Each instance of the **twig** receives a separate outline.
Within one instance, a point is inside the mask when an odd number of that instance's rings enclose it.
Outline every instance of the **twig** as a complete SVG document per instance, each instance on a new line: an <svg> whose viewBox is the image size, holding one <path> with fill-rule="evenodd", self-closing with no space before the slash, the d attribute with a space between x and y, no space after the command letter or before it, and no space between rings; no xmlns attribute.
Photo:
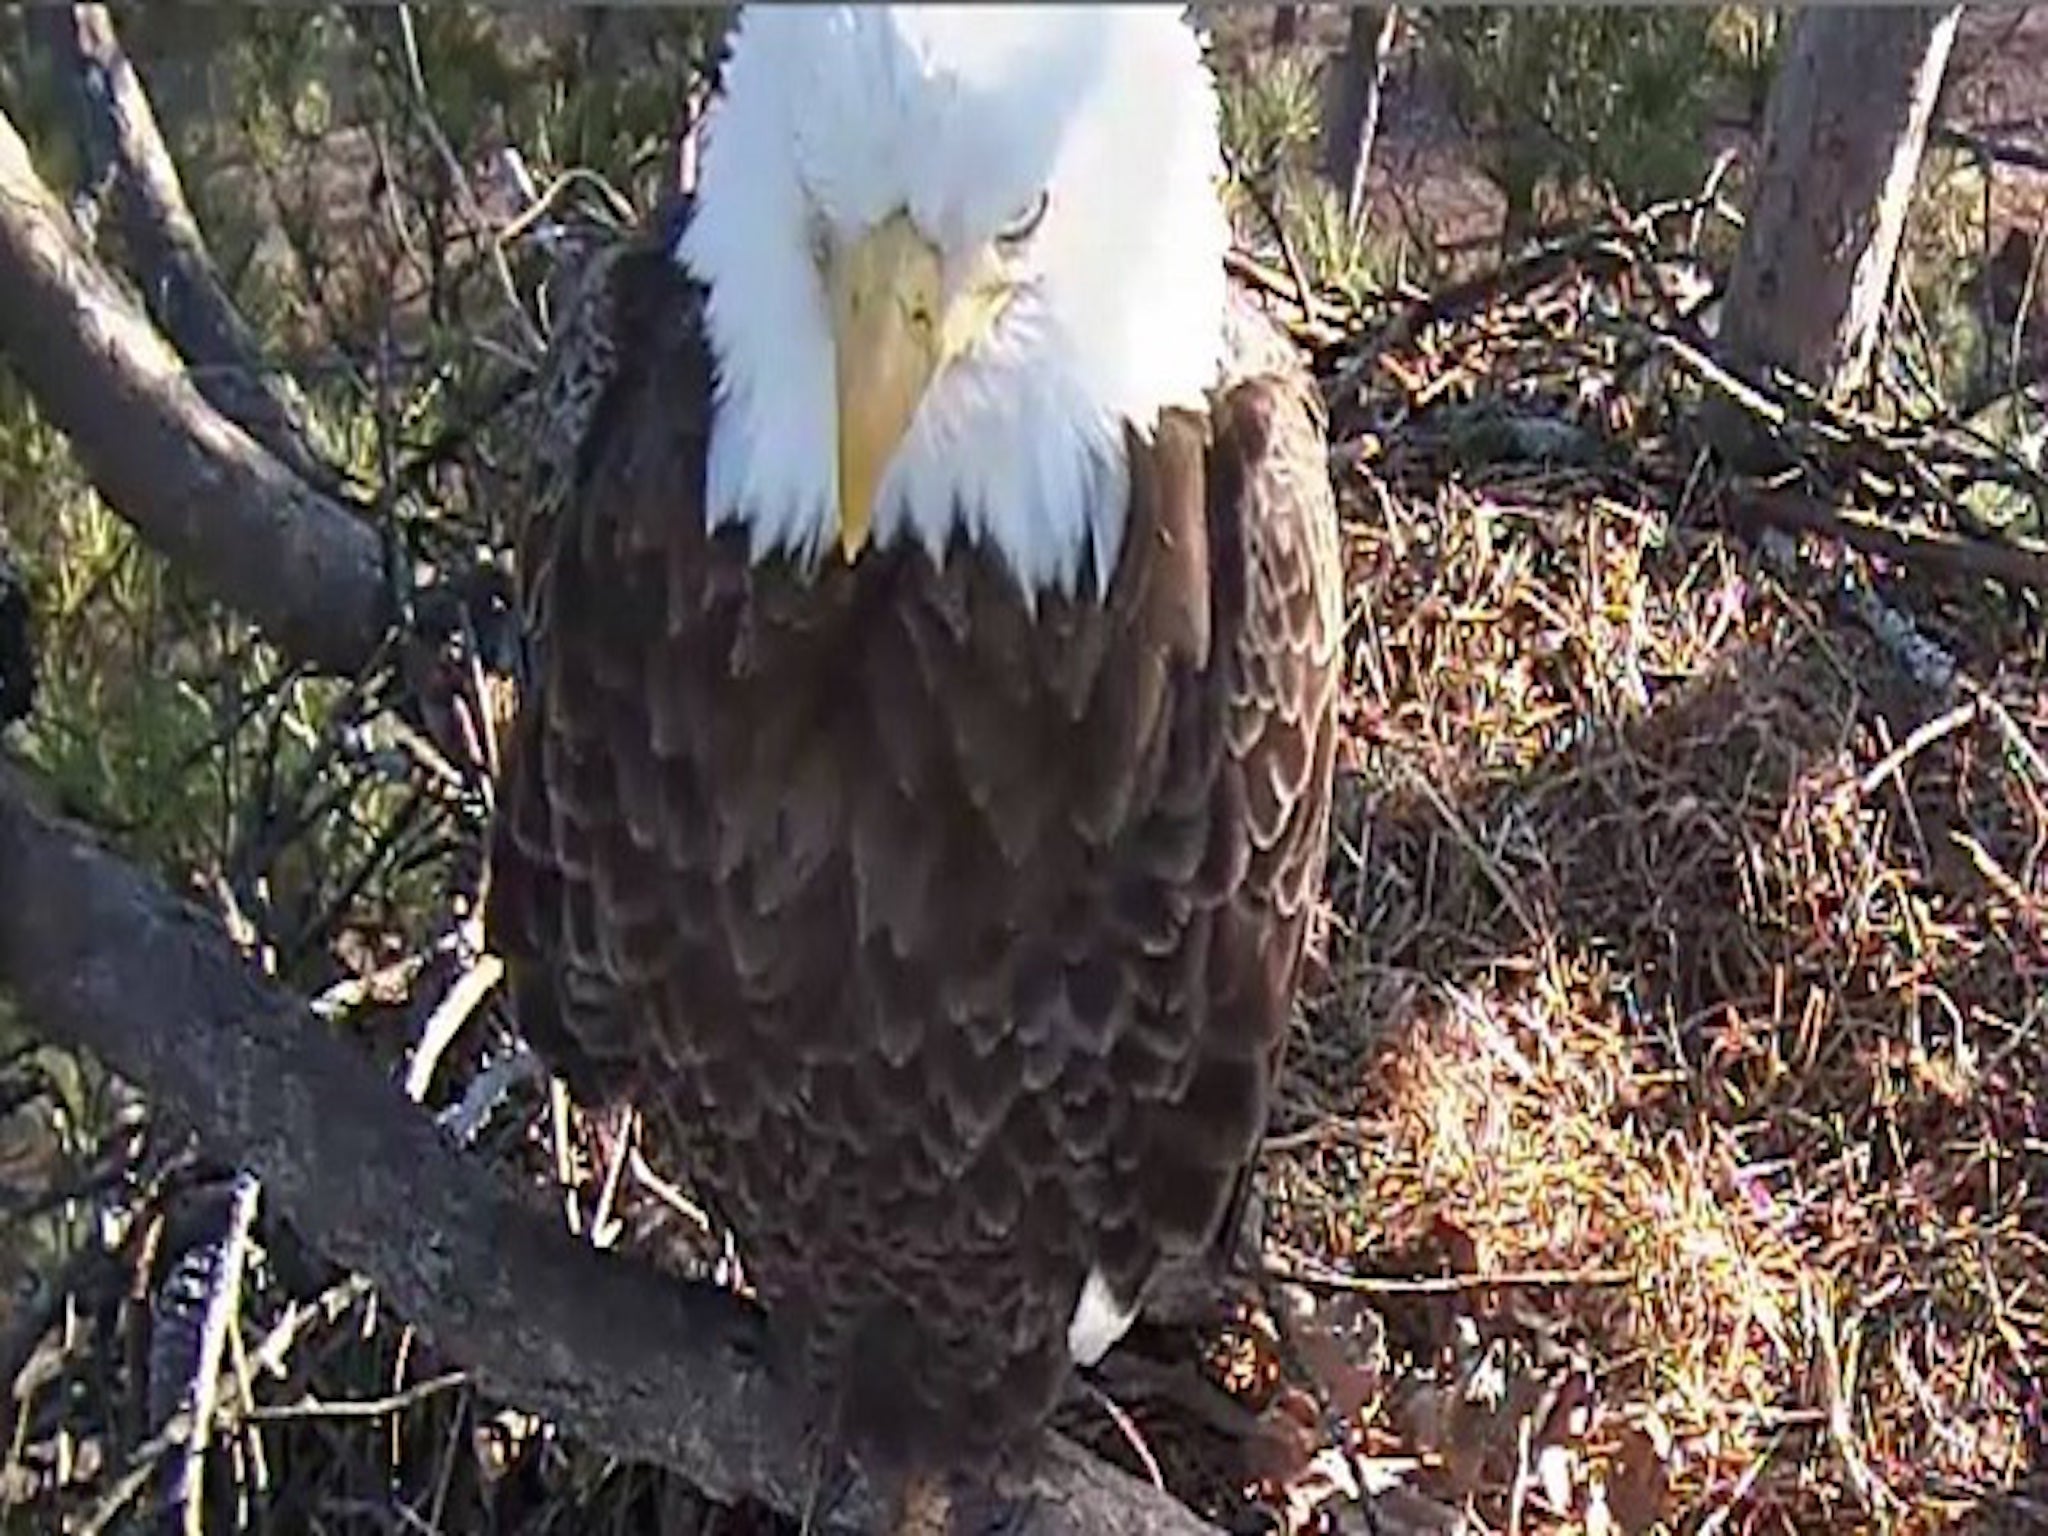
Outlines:
<svg viewBox="0 0 2048 1536"><path fill-rule="evenodd" d="M442 1054L502 977L502 962L496 955L484 954L463 972L429 1017L407 1067L404 1085L407 1095L416 1102L423 1102Z"/></svg>
<svg viewBox="0 0 2048 1536"><path fill-rule="evenodd" d="M1225 254L1226 269L1240 280L1276 298L1300 307L1301 291L1289 275L1278 271L1247 251L1232 246ZM1317 325L1343 329L1357 321L1353 310L1316 292L1308 295L1309 319Z"/></svg>
<svg viewBox="0 0 2048 1536"><path fill-rule="evenodd" d="M220 1241L187 1257L207 1265L203 1302L183 1412L189 1428L167 1492L167 1503L176 1511L185 1536L203 1536L204 1464L217 1403L220 1366L229 1324L240 1306L242 1280L260 1185L246 1173L237 1176Z"/></svg>
<svg viewBox="0 0 2048 1536"><path fill-rule="evenodd" d="M95 1506L80 1532L98 1533L107 1529L143 1490L165 1457L190 1441L196 1429L192 1408L182 1404L168 1415L161 1430L130 1453L124 1470ZM243 1388L243 1397L220 1406L221 1415L231 1424L246 1425L251 1404L246 1403L248 1366L254 1362L278 1372L304 1321L315 1316L333 1316L368 1293L361 1280L352 1277L331 1289L322 1302L335 1301L335 1306L294 1307L271 1333L260 1350L246 1360L237 1360ZM234 1338L233 1311L228 1310L227 1337Z"/></svg>
<svg viewBox="0 0 2048 1536"><path fill-rule="evenodd" d="M1490 1289L1566 1289L1580 1287L1610 1287L1626 1285L1634 1278L1630 1271L1618 1268L1590 1268L1575 1270L1539 1269L1437 1276L1367 1276L1334 1270L1311 1261L1306 1264L1269 1267L1268 1278L1311 1288L1379 1295L1458 1295Z"/></svg>
<svg viewBox="0 0 2048 1536"><path fill-rule="evenodd" d="M1843 1467L1848 1484L1866 1513L1881 1517L1899 1508L1897 1499L1873 1469L1856 1438L1850 1388L1837 1339L1837 1321L1834 1303L1808 1271L1801 1271L1799 1289L1806 1330L1816 1349L1821 1395L1826 1408L1828 1433Z"/></svg>
<svg viewBox="0 0 2048 1536"><path fill-rule="evenodd" d="M1087 1389L1089 1394L1109 1418L1121 1437L1138 1458L1153 1486L1163 1492L1166 1488L1163 1473L1149 1445L1131 1417L1107 1392L1090 1383Z"/></svg>
<svg viewBox="0 0 2048 1536"><path fill-rule="evenodd" d="M514 245L557 209L570 191L583 186L596 193L606 213L616 226L625 227L633 221L634 211L630 201L606 179L587 168L571 167L556 177L544 192L537 193L520 212L506 222L496 235L501 244Z"/></svg>
<svg viewBox="0 0 2048 1536"><path fill-rule="evenodd" d="M1291 298L1305 323L1315 322L1314 290L1286 224L1260 176L1243 176L1241 183L1268 226L1287 270L1293 289Z"/></svg>
<svg viewBox="0 0 2048 1536"><path fill-rule="evenodd" d="M1986 690L1968 678L1961 678L1962 685L1969 690L1976 705L1998 729L2012 755L2026 768L2037 789L2048 791L2048 758L2013 718L2009 710Z"/></svg>
<svg viewBox="0 0 2048 1536"><path fill-rule="evenodd" d="M1655 347L1667 353L1697 379L1745 410L1760 423L1774 430L1783 429L1789 417L1784 407L1755 386L1738 377L1689 341L1663 326L1647 325L1642 330Z"/></svg>
<svg viewBox="0 0 2048 1536"><path fill-rule="evenodd" d="M1543 943L1543 933L1498 859L1478 842L1457 811L1428 777L1410 767L1407 774L1412 786L1429 804L1450 836L1478 866L1532 944Z"/></svg>
<svg viewBox="0 0 2048 1536"><path fill-rule="evenodd" d="M1376 18L1369 6L1360 6L1350 18L1346 46L1341 56L1343 119L1333 125L1326 139L1326 171L1344 195L1346 227L1355 237L1364 231L1369 167L1382 113L1390 58L1401 24L1400 6L1387 3Z"/></svg>
<svg viewBox="0 0 2048 1536"><path fill-rule="evenodd" d="M1700 206L1699 198L1648 210L1636 220L1559 237L1502 266L1413 298L1370 342L1345 359L1325 389L1326 398L1335 399L1355 387L1369 373L1383 353L1406 346L1430 326L1454 322L1496 303L1531 293L1578 265L1610 273L1636 264L1644 234L1656 221Z"/></svg>
<svg viewBox="0 0 2048 1536"><path fill-rule="evenodd" d="M1895 748L1889 752L1862 777L1860 788L1865 797L1873 794L1886 778L1898 773L1904 765L1936 742L1972 723L1980 712L1978 700L1972 699L1917 727Z"/></svg>
<svg viewBox="0 0 2048 1536"><path fill-rule="evenodd" d="M593 1245L603 1248L611 1248L625 1225L615 1213L616 1202L633 1145L636 1122L635 1112L629 1105L618 1110L614 1144L595 1207L591 1213L588 1236Z"/></svg>
<svg viewBox="0 0 2048 1536"><path fill-rule="evenodd" d="M183 1441L189 1430L189 1419L181 1412L169 1425L130 1454L127 1466L77 1528L81 1536L99 1536L113 1526L130 1503L142 1493L165 1455Z"/></svg>
<svg viewBox="0 0 2048 1536"><path fill-rule="evenodd" d="M245 1416L250 1422L280 1422L298 1419L373 1419L396 1415L447 1390L467 1384L470 1378L466 1372L454 1371L439 1374L399 1391L371 1399L322 1400L309 1395L293 1403L258 1406L249 1410Z"/></svg>
<svg viewBox="0 0 2048 1536"><path fill-rule="evenodd" d="M450 188L479 235L487 242L492 266L509 310L516 319L521 339L533 358L545 352L545 342L522 303L505 254L505 246L481 208L465 168L439 122L425 76L410 4L399 4L395 11L407 78L415 97L415 106L424 129L449 178Z"/></svg>
<svg viewBox="0 0 2048 1536"><path fill-rule="evenodd" d="M2048 171L2048 150L1993 139L1983 135L1949 126L1936 126L1930 135L1944 147L1963 149L1983 160L1996 164L2036 171Z"/></svg>

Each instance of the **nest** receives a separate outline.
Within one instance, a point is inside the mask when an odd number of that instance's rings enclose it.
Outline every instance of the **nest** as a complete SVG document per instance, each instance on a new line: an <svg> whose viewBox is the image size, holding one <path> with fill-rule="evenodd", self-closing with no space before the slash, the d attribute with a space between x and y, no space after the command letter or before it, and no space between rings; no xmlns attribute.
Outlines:
<svg viewBox="0 0 2048 1536"><path fill-rule="evenodd" d="M2029 604L1986 576L2025 577L2030 550L1976 538L1966 493L1989 478L2039 494L2025 470L1900 395L1859 416L1712 368L1690 251L1711 199L1580 237L1464 287L1358 309L1245 260L1326 381L1350 586L1345 755L1323 930L1265 1161L1266 1296L1219 1333L1179 1334L1068 1415L1075 1432L1238 1528L1484 1530L2024 1529L2048 1519L2042 1272L2048 1248L2047 672ZM92 1225L3 1322L16 1419L4 1496L42 1529L106 1530L150 1507L193 1512L207 1529L769 1531L770 1516L716 1509L669 1477L612 1463L479 1396L350 1278L322 1266L135 1106L14 1219L87 1209ZM519 1063L473 944L475 837L487 812L492 710L471 660L438 652L393 663L446 717L414 714L388 748L311 755L303 778L375 770L447 812L404 878L438 872L442 909L379 927L351 900L317 912L332 973L323 1005L487 1156L558 1192L568 1220L598 1243L692 1243L719 1270L717 1235L634 1149L631 1124L584 1116ZM1689 426L1709 398L1752 413L1797 469L1768 487L1709 476ZM16 1058L16 1109L51 1097L45 1062ZM334 730L353 743L383 684L372 679Z"/></svg>

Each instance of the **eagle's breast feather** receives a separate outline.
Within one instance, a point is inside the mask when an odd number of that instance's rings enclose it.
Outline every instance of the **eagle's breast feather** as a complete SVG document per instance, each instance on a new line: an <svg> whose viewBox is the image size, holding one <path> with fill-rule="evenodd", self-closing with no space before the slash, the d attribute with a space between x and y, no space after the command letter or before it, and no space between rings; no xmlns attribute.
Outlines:
<svg viewBox="0 0 2048 1536"><path fill-rule="evenodd" d="M805 571L778 555L754 563L741 530L707 533L702 498L715 386L699 290L650 240L597 257L557 348L544 399L557 414L519 552L531 666L502 781L487 920L527 1036L590 1100L628 1093L643 1109L651 1150L729 1222L790 1360L872 1452L903 1457L990 1457L1036 1428L1072 1364L1120 1332L1154 1270L1213 1241L1260 1139L1324 856L1334 744L1339 608L1335 518L1313 388L1296 370L1263 368L1220 389L1208 418L1170 411L1147 441L1132 435L1125 546L1104 596L1045 594L1028 606L998 560L961 538L940 564L907 541Z"/></svg>

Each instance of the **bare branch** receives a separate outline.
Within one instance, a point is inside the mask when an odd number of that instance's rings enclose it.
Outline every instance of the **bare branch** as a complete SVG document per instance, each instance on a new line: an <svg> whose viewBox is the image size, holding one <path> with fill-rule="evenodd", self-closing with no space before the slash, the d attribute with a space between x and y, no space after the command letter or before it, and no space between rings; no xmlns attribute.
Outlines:
<svg viewBox="0 0 2048 1536"><path fill-rule="evenodd" d="M392 607L381 542L374 530L341 503L314 490L201 395L174 350L86 252L71 219L38 176L25 142L0 114L0 346L50 422L65 433L102 496L155 547L204 581L296 658L333 670L358 671L378 646Z"/></svg>
<svg viewBox="0 0 2048 1536"><path fill-rule="evenodd" d="M181 1408L188 1414L189 1427L178 1456L172 1461L164 1492L164 1529L185 1536L203 1536L204 1459L211 1440L217 1410L221 1363L231 1322L239 1309L259 1190L258 1182L243 1173L235 1180L219 1237L182 1256L159 1293L151 1374L153 1391L181 1390Z"/></svg>
<svg viewBox="0 0 2048 1536"><path fill-rule="evenodd" d="M89 4L44 11L45 29L79 87L82 139L92 160L103 154L108 164L92 166L95 181L104 176L125 251L151 317L190 364L201 394L302 478L325 491L338 490L341 480L308 443L301 405L264 361L261 347L234 305L217 274L143 84L123 50L105 5Z"/></svg>
<svg viewBox="0 0 2048 1536"><path fill-rule="evenodd" d="M1835 538L1856 549L1943 575L1999 581L2020 589L2048 591L2048 549L2037 542L2013 536L1990 540L1932 527L1914 527L1789 491L1760 490L1731 499L1730 513L1734 521L1773 526L1790 531L1808 531Z"/></svg>
<svg viewBox="0 0 2048 1536"><path fill-rule="evenodd" d="M799 1417L764 1367L758 1314L729 1292L668 1277L626 1257L593 1250L451 1146L393 1084L239 956L215 921L33 805L21 776L0 766L0 983L18 995L28 1019L52 1037L89 1049L263 1182L266 1197L329 1259L370 1276L398 1311L495 1395L551 1417L588 1440L625 1456L666 1464L715 1497L750 1494L791 1513L803 1510L812 1487ZM1196 1536L1213 1530L1171 1499L1061 1440L1040 1475L1024 1536ZM833 1514L872 1527L879 1512L871 1492L858 1487Z"/></svg>
<svg viewBox="0 0 2048 1536"><path fill-rule="evenodd" d="M400 49L422 127L442 163L451 190L478 237L486 247L509 313L514 317L521 339L530 355L537 356L545 350L545 343L522 302L506 256L505 247L479 202L463 162L435 113L432 94L426 81L411 6L402 3L394 8Z"/></svg>

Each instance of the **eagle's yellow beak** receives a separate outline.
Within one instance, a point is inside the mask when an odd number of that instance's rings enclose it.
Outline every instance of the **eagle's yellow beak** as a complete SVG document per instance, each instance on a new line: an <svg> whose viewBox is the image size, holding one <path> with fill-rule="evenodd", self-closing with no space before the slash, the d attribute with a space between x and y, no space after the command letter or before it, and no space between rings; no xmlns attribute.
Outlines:
<svg viewBox="0 0 2048 1536"><path fill-rule="evenodd" d="M870 535L875 497L882 474L907 431L940 362L942 281L939 253L900 212L837 253L828 268L836 358L837 456L841 548L848 562L857 557Z"/></svg>
<svg viewBox="0 0 2048 1536"><path fill-rule="evenodd" d="M907 214L899 211L829 258L826 267L836 353L837 457L841 550L847 562L856 559L869 539L878 485L935 375L982 331L1000 306L996 285L974 281L949 305L938 250L919 232Z"/></svg>

